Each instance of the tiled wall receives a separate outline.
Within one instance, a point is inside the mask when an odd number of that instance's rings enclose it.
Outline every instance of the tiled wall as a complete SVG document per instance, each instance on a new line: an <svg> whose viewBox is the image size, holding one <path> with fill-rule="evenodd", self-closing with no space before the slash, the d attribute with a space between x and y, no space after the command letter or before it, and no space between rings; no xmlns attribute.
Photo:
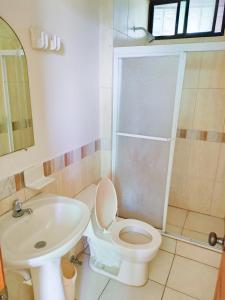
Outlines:
<svg viewBox="0 0 225 300"><path fill-rule="evenodd" d="M170 196L170 205L224 218L225 216L225 130L225 52L205 52L188 54L179 120L178 133L176 142L173 172Z"/></svg>
<svg viewBox="0 0 225 300"><path fill-rule="evenodd" d="M14 200L18 198L22 201L28 200L33 196L41 192L53 193L64 196L73 197L90 184L95 183L101 178L101 144L100 139L65 154L43 163L43 165L45 176L51 176L55 178L55 181L46 187L41 191L36 191L26 188L24 184L24 177L23 173L18 174L0 181L0 215L12 209L12 204Z"/></svg>

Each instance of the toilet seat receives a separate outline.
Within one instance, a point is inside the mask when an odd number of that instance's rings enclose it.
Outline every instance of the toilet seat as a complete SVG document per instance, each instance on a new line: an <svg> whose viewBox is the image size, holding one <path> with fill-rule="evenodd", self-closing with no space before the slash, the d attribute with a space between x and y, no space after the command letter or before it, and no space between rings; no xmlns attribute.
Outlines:
<svg viewBox="0 0 225 300"><path fill-rule="evenodd" d="M160 234L157 229L156 229L152 226L144 222L134 219L123 219L123 220L116 222L113 223L109 230L110 230L112 241L119 246L125 249L142 250L149 249L157 247L161 242L161 238ZM133 232L147 237L145 238L150 240L149 241L144 243L140 242L134 242L136 243L129 242L121 238L121 233L127 229L132 233Z"/></svg>
<svg viewBox="0 0 225 300"><path fill-rule="evenodd" d="M107 178L103 178L98 185L96 193L95 209L94 210L95 218L98 228L103 232L107 232L111 234L112 242L123 250L148 250L157 248L161 243L161 236L157 229L147 223L134 219L124 219L120 221L116 221L116 216L118 205L117 199L117 195L112 181ZM129 237L129 233L134 236ZM127 236L123 239L122 235Z"/></svg>

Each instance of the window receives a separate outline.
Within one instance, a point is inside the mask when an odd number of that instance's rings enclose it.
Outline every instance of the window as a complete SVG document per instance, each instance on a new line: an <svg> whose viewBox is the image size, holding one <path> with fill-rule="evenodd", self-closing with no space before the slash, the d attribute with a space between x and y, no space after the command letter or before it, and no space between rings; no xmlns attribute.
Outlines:
<svg viewBox="0 0 225 300"><path fill-rule="evenodd" d="M178 0L174 1L168 0L150 0L149 19L149 32L151 32L156 39L181 38L208 36L218 36L224 34L225 18L225 0Z"/></svg>

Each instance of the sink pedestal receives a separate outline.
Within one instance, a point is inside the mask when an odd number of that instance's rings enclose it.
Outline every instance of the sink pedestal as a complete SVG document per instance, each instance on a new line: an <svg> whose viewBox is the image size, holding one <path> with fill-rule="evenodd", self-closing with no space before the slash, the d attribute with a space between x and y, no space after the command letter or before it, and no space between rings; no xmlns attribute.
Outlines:
<svg viewBox="0 0 225 300"><path fill-rule="evenodd" d="M31 274L33 285L34 295L34 299L37 300L66 300L64 290L62 278L61 267L61 259L59 258L52 261L51 261L40 267L35 268L31 268Z"/></svg>

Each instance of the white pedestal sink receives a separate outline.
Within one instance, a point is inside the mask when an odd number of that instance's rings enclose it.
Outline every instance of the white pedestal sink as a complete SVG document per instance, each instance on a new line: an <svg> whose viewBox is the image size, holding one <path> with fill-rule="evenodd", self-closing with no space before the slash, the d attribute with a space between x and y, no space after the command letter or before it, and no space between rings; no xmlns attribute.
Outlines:
<svg viewBox="0 0 225 300"><path fill-rule="evenodd" d="M17 270L30 269L33 285L35 300L65 300L60 263L61 257L71 250L80 239L90 219L90 212L86 204L74 199L52 195L43 195L33 199L25 203L24 208L28 207L32 209L34 213L18 218L13 218L11 212L1 217L0 218L0 241L3 253L4 260L7 266L11 269Z"/></svg>

